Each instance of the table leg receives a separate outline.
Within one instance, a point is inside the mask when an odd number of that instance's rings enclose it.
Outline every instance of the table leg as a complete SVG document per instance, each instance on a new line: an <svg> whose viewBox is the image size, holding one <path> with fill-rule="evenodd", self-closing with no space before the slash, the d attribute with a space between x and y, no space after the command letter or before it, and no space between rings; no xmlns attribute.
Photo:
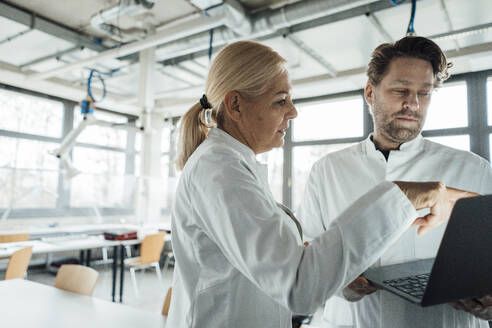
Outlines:
<svg viewBox="0 0 492 328"><path fill-rule="evenodd" d="M115 302L115 297L116 281L117 271L118 251L118 246L113 246L113 257L112 276L112 302Z"/></svg>
<svg viewBox="0 0 492 328"><path fill-rule="evenodd" d="M80 250L79 254L80 258L80 264L83 265L84 263L84 250Z"/></svg>
<svg viewBox="0 0 492 328"><path fill-rule="evenodd" d="M125 254L123 245L121 245L120 248L120 303L122 303L123 290L124 274L125 270L124 263Z"/></svg>
<svg viewBox="0 0 492 328"><path fill-rule="evenodd" d="M91 251L91 249L87 249L89 250L86 250L86 266L89 267L90 267Z"/></svg>

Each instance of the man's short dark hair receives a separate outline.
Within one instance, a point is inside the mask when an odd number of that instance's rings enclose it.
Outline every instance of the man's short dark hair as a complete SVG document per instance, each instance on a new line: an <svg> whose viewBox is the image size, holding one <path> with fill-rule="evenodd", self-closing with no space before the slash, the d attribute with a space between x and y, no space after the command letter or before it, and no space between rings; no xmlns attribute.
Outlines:
<svg viewBox="0 0 492 328"><path fill-rule="evenodd" d="M432 66L435 79L434 87L439 87L449 76L448 69L452 67L452 63L448 62L444 54L438 45L429 39L423 37L407 36L394 43L385 43L378 46L373 52L367 70L367 75L371 84L378 85L387 73L390 64L393 59L404 57L421 59L429 62Z"/></svg>

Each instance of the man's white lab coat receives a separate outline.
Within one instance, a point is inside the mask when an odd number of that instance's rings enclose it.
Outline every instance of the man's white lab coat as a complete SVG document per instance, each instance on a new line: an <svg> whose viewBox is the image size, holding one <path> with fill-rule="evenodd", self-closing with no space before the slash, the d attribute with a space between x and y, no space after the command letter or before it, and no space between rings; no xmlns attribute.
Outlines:
<svg viewBox="0 0 492 328"><path fill-rule="evenodd" d="M329 154L314 164L306 186L304 198L296 215L301 222L306 236L315 237L335 224L335 218L357 199L382 181L443 181L447 186L487 194L492 193L492 171L487 161L469 152L457 150L426 140L419 136L415 139L400 146L400 150L391 151L387 162L369 138L358 144L340 151ZM335 326L374 327L396 327L400 328L431 327L447 328L488 327L487 323L461 311L457 311L446 305L424 308L412 304L385 291L379 291L351 304L337 295L328 301L325 308L324 319ZM445 224L423 236L417 236L415 228L409 229L374 265L386 265L418 259L435 257L445 228Z"/></svg>
<svg viewBox="0 0 492 328"><path fill-rule="evenodd" d="M311 313L341 287L355 278L380 256L410 225L418 215L411 204L397 186L389 182L381 183L342 214L341 223L312 241L308 248L303 246L295 222L277 206L268 186L266 166L258 163L252 150L221 130L212 128L208 137L190 157L181 176L177 189L172 219L172 241L176 262L173 286L173 293L167 325L174 328L183 327L291 327L291 313Z"/></svg>

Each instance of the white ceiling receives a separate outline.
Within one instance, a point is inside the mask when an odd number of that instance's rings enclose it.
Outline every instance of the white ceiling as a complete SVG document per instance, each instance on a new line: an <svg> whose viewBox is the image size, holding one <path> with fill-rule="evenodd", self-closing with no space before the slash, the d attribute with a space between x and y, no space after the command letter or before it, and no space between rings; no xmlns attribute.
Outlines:
<svg viewBox="0 0 492 328"><path fill-rule="evenodd" d="M365 84L364 68L374 47L383 42L394 41L404 36L410 15L410 0L403 4L374 12L373 16L380 25L379 30L374 21L363 14L331 23L301 30L292 34L295 39L281 36L281 32L271 37L262 37L261 41L271 46L287 59L295 97L307 97L360 89ZM79 67L60 73L49 79L36 80L28 75L38 72L47 72L97 55L98 51L85 48L59 54L58 58L52 57L27 67L21 66L35 60L74 48L78 45L70 39L64 39L63 34L50 33L46 30L29 27L16 21L12 16L0 18L0 82L34 90L78 101L85 97L85 84L91 67L103 71L118 70L113 76L104 78L109 92L107 99L98 105L109 109L139 115L138 101L140 68L137 58L114 58L99 60L87 67ZM492 0L419 0L414 27L418 35L429 37L444 33L452 34L450 39L434 39L444 50L456 55L453 73L492 69ZM171 115L183 113L191 103L201 95L209 61L208 56L201 52L175 65L156 65L153 87L157 96L156 110ZM78 33L87 39L101 38L101 46L114 47L119 43L90 25L91 16L102 10L119 4L117 0L52 1L42 0L14 0L6 2L35 14ZM158 32L188 17L194 18L204 14L189 0L157 0L155 6L145 15L147 22L151 22ZM282 6L307 5L317 0L241 0L247 13L256 15ZM141 27L143 15L133 17L123 16L109 22L126 29L136 26ZM169 46L160 45L156 52L156 58L169 58ZM453 32L482 25L489 28L462 35ZM389 3L390 0L373 0L373 4ZM305 49L301 49L294 39L303 41ZM315 53L317 60L306 52L306 48ZM332 76L331 70L335 70L337 74Z"/></svg>

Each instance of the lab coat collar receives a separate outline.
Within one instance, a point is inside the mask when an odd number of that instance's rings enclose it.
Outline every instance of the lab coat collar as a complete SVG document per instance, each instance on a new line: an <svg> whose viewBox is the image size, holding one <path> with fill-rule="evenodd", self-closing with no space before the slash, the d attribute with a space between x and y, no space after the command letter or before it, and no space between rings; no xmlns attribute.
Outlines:
<svg viewBox="0 0 492 328"><path fill-rule="evenodd" d="M211 128L208 135L208 138L214 139L219 141L225 143L239 153L249 165L253 168L259 179L263 187L270 192L268 181L268 166L265 164L259 162L256 158L256 156L252 149L242 143L235 138L230 135L225 131L218 128Z"/></svg>
<svg viewBox="0 0 492 328"><path fill-rule="evenodd" d="M410 153L419 152L424 149L424 139L420 133L416 138L408 142L404 143L400 145L400 149L398 151L402 153ZM374 143L371 139L373 135L372 132L362 143L362 151L367 155L376 154L378 151Z"/></svg>
<svg viewBox="0 0 492 328"><path fill-rule="evenodd" d="M220 140L228 145L238 152L247 160L253 162L251 163L256 163L256 157L252 149L242 143L235 138L230 135L226 132L218 128L211 128L209 132L208 137L209 138Z"/></svg>

